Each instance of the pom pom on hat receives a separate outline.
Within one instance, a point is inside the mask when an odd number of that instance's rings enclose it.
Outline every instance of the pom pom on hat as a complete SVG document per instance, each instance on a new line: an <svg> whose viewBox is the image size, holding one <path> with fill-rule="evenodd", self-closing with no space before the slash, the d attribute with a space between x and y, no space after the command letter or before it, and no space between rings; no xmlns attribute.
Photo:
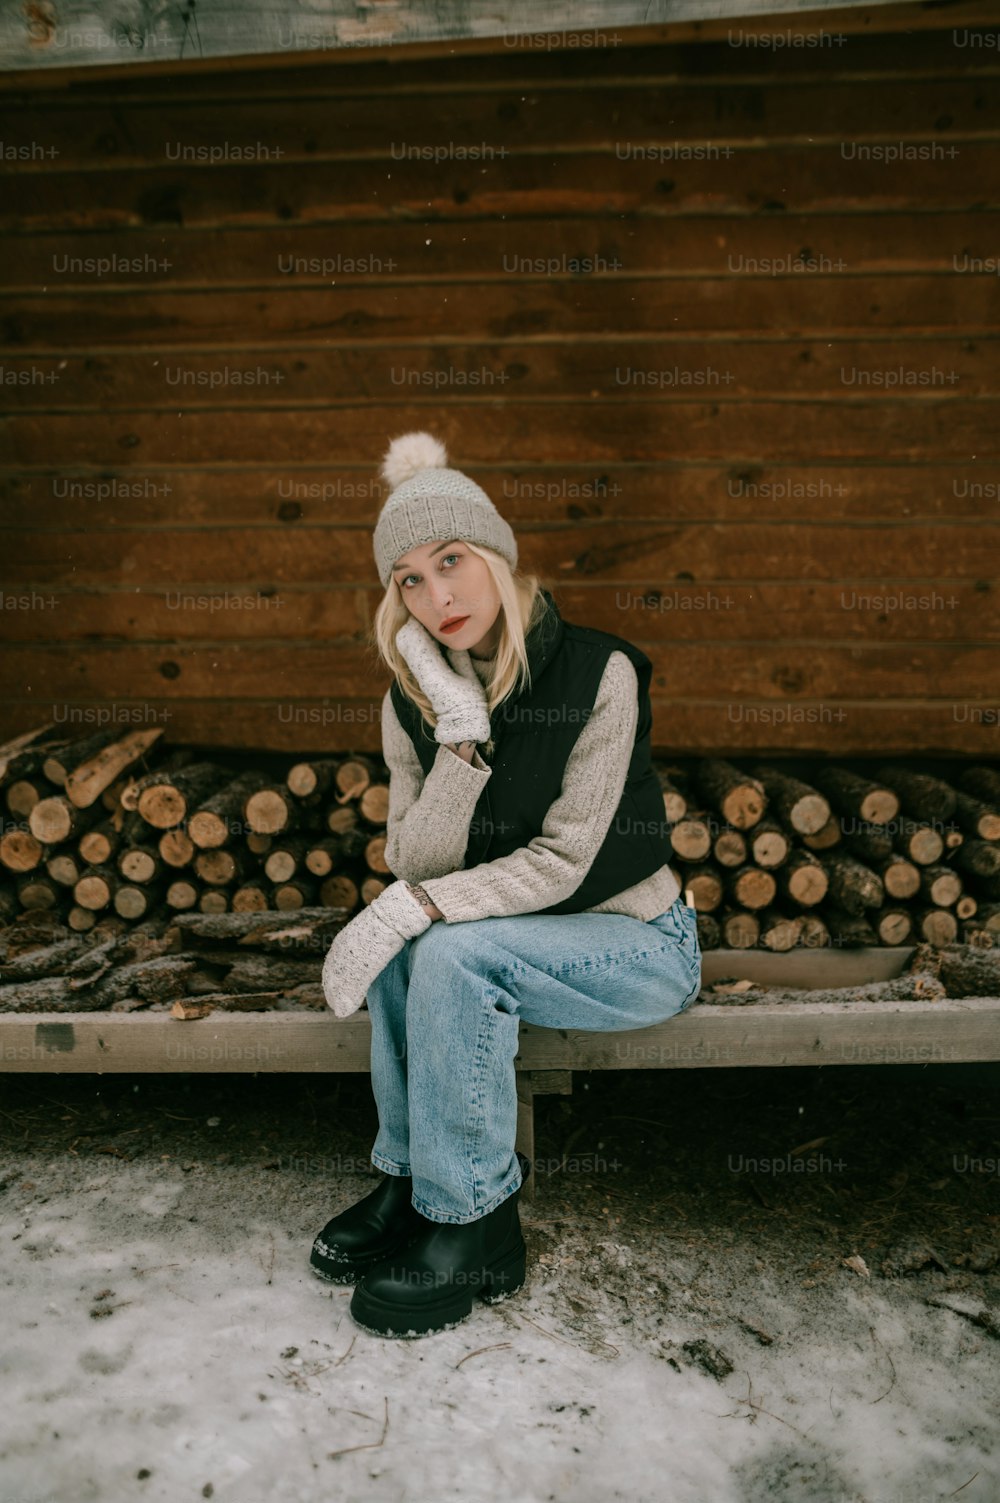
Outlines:
<svg viewBox="0 0 1000 1503"><path fill-rule="evenodd" d="M430 433L423 431L414 431L396 438L391 443L384 459L381 470L382 477L393 490L424 469L447 468L447 454L444 445Z"/></svg>

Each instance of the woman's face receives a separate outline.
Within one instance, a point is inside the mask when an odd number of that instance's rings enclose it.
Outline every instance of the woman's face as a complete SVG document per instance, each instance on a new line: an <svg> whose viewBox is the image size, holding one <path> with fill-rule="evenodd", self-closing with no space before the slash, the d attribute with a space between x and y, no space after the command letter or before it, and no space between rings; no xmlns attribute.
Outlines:
<svg viewBox="0 0 1000 1503"><path fill-rule="evenodd" d="M447 646L467 649L476 657L490 657L499 645L501 630L501 602L491 572L484 561L459 540L444 542L433 542L409 549L395 564L392 572L408 610L438 641ZM442 630L442 623L465 617L453 630Z"/></svg>

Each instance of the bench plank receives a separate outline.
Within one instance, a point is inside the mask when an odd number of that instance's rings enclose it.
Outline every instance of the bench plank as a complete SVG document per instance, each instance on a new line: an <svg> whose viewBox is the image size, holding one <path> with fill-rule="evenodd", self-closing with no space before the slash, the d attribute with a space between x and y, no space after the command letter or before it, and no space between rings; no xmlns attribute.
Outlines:
<svg viewBox="0 0 1000 1503"><path fill-rule="evenodd" d="M884 1003L787 1001L736 1006L699 1003L667 1022L643 1029L612 1032L548 1029L521 1023L516 1066L521 1071L992 1061L1000 1058L1000 998L966 998ZM216 1012L203 1019L182 1023L165 1013L87 1013L0 1015L0 1071L68 1073L188 1072L367 1072L370 1067L370 1016L364 1011L339 1021L331 1013L269 1012L246 1014Z"/></svg>

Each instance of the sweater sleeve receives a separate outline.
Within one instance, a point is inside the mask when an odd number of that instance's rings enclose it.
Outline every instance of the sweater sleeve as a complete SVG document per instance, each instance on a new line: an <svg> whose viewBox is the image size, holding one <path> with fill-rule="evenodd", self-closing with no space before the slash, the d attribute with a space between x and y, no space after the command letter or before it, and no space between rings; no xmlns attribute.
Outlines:
<svg viewBox="0 0 1000 1503"><path fill-rule="evenodd" d="M426 778L409 736L401 726L387 690L382 706L383 755L390 772L385 861L394 877L416 884L433 877L455 872L464 860L471 820L482 789L493 772L476 750L471 766L444 744L439 745L435 761Z"/></svg>
<svg viewBox="0 0 1000 1503"><path fill-rule="evenodd" d="M570 897L583 881L601 847L619 803L631 761L638 718L638 680L632 661L621 651L611 652L590 716L566 763L560 793L547 811L540 834L512 854L421 883L447 923L536 912Z"/></svg>

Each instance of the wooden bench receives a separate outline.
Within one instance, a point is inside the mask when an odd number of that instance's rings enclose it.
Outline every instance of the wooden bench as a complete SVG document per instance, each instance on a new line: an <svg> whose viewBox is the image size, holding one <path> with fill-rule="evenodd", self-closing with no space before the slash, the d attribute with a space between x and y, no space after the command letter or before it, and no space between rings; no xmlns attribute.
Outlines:
<svg viewBox="0 0 1000 1503"><path fill-rule="evenodd" d="M703 960L703 984L738 975L751 980L803 990L803 999L738 1005L698 1002L682 1014L653 1027L615 1032L548 1029L521 1023L516 1067L518 1088L517 1148L535 1164L534 1097L571 1091L573 1070L976 1062L1000 1059L1000 997L886 1002L806 1000L808 988L855 985L893 978L905 968L913 947L833 952L829 950L791 952L709 951ZM332 1013L280 1011L241 1013L218 1010L198 1021L180 1022L165 1012L100 1012L0 1014L0 1070L60 1073L341 1072L368 1073L370 1066L370 1019L366 1010L339 1021ZM524 1198L535 1197L537 1175L529 1175Z"/></svg>

